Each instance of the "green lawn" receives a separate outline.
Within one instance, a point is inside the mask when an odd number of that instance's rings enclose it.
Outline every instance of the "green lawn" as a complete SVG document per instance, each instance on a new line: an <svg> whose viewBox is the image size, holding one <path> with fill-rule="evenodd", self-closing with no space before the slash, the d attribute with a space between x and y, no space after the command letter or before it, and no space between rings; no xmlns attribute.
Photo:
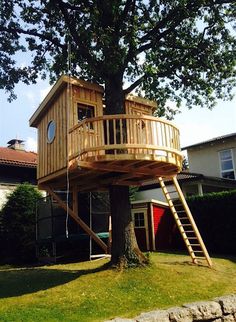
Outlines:
<svg viewBox="0 0 236 322"><path fill-rule="evenodd" d="M102 321L116 316L133 317L144 311L160 308L165 308L199 300L205 300L227 294L236 293L236 258L226 259L213 259L214 269L195 266L189 263L189 257L182 255L177 255L156 253L151 255L152 264L149 268L135 269L130 269L124 272L118 272L114 270L104 270L103 265L107 262L104 260L100 261L48 266L33 268L14 268L7 266L0 267L0 321L72 321Z"/></svg>

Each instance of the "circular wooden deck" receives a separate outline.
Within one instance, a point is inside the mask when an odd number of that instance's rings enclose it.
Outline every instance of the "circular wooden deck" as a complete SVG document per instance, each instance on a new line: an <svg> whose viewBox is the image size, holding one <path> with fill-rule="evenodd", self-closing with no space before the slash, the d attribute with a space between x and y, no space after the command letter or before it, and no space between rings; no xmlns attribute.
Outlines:
<svg viewBox="0 0 236 322"><path fill-rule="evenodd" d="M106 115L98 117L86 119L70 129L68 138L69 156L69 176L71 185L76 185L79 190L89 190L101 188L112 184L129 185L139 185L148 180L159 177L175 176L182 168L182 155L180 150L179 137L179 131L171 122L151 116L143 115L131 115L123 114L121 115ZM52 179L54 183L57 181L59 186L63 186L62 181L65 182L67 168L63 171L54 175ZM49 178L45 178L45 181L50 181Z"/></svg>

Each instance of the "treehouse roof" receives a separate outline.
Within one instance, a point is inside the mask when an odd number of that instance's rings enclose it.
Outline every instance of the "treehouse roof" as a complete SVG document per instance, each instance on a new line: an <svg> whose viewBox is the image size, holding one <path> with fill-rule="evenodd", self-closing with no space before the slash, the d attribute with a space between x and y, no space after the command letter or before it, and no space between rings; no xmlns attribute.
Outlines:
<svg viewBox="0 0 236 322"><path fill-rule="evenodd" d="M43 114L45 113L52 102L52 101L56 99L60 92L69 84L76 85L74 86L82 87L93 90L97 92L103 93L103 87L97 84L96 84L82 80L64 75L62 75L51 89L47 95L41 103L30 119L29 122L31 127L36 127L40 120Z"/></svg>
<svg viewBox="0 0 236 322"><path fill-rule="evenodd" d="M157 107L157 102L153 101L150 100L139 96L136 96L132 94L128 94L126 97L126 100L142 104L152 108L152 110L155 110Z"/></svg>
<svg viewBox="0 0 236 322"><path fill-rule="evenodd" d="M52 102L57 99L58 96L67 85L70 84L80 87L96 91L97 92L103 93L104 91L103 87L97 84L64 75L62 75L51 89L47 95L41 103L30 119L29 122L31 127L36 127L40 121L42 117L47 111ZM157 107L157 103L153 101L131 94L126 95L126 101L134 102L140 104L144 105L150 108L154 111Z"/></svg>

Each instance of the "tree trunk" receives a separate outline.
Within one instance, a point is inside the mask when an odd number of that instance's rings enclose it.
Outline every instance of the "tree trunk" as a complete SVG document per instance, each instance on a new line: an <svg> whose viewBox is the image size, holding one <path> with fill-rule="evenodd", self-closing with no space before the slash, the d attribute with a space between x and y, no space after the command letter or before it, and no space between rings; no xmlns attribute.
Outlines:
<svg viewBox="0 0 236 322"><path fill-rule="evenodd" d="M111 210L112 230L111 264L121 268L129 266L137 266L146 264L148 262L146 258L139 249L136 239L131 214L131 210L129 198L129 186L121 186L115 185L110 187L109 191L110 197ZM122 84L122 75L118 75L111 78L106 82L105 87L106 114L120 114L125 112L124 103L125 105Z"/></svg>
<svg viewBox="0 0 236 322"><path fill-rule="evenodd" d="M112 227L112 236L111 259L111 264L117 266L121 268L129 266L137 266L146 264L148 262L147 259L139 249L136 239L133 222L132 221L130 205L129 198L129 186L111 186L109 190L110 196L111 209Z"/></svg>

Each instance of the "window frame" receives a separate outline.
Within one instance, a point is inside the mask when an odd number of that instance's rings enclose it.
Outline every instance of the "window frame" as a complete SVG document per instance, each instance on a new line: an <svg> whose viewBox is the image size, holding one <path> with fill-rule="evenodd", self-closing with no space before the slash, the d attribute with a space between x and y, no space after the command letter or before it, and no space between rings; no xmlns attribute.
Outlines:
<svg viewBox="0 0 236 322"><path fill-rule="evenodd" d="M89 104L85 102L83 102L77 101L76 104L77 119L78 123L79 123L87 119L88 119L92 118L96 116L95 114L95 110L96 110L94 105L93 104ZM92 109L93 113L93 116L91 117L86 117L81 120L79 120L79 108L86 110Z"/></svg>
<svg viewBox="0 0 236 322"><path fill-rule="evenodd" d="M135 211L133 214L133 218L134 226L135 230L137 227L137 229L142 228L146 228L146 222L145 218L146 214L145 211L139 210L141 211ZM143 216L143 225L136 226L136 218L134 218L138 215L139 215L142 214ZM139 225L141 221L139 217L138 219Z"/></svg>
<svg viewBox="0 0 236 322"><path fill-rule="evenodd" d="M56 123L54 119L52 119L48 122L47 126L47 130L46 135L47 139L47 143L50 144L53 142L56 136ZM53 137L49 138L49 129L52 124L54 125L53 134L52 132L52 136Z"/></svg>
<svg viewBox="0 0 236 322"><path fill-rule="evenodd" d="M222 178L231 180L235 180L236 179L236 175L235 168L234 159L233 148L229 148L227 149L221 150L218 152L219 156L220 169L220 173ZM232 161L232 167L231 169L223 170L223 169L222 165L223 161ZM230 157L232 157L225 160L222 160L222 156L221 156L223 152L225 152L226 151L230 151ZM234 178L233 179L231 178L226 178L222 175L225 173L229 173L227 172L233 172L234 176Z"/></svg>

